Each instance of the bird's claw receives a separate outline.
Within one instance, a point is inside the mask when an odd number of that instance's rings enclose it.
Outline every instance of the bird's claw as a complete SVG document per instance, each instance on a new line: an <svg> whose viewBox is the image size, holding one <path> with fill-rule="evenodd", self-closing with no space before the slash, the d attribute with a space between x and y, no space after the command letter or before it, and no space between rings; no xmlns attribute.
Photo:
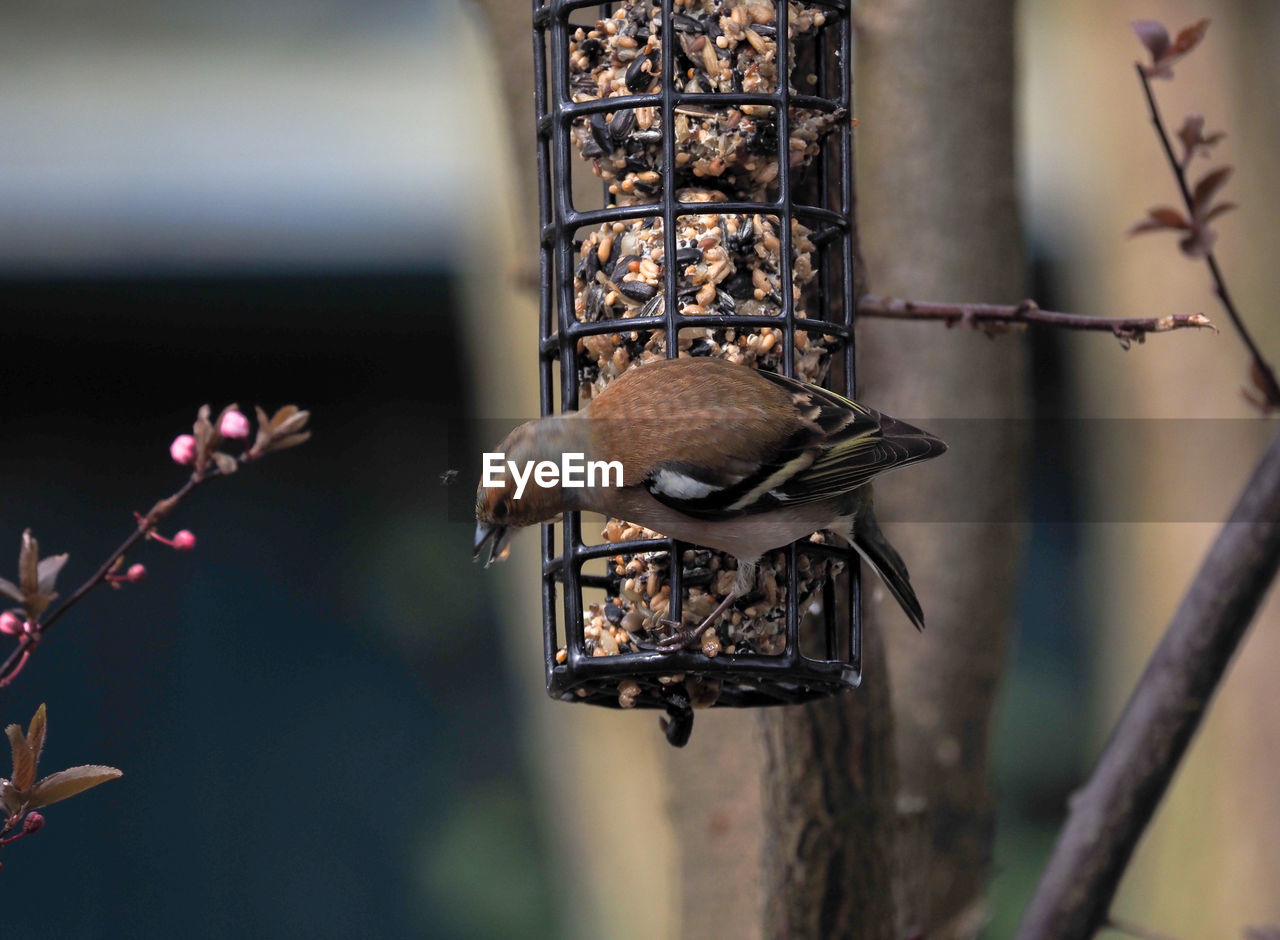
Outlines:
<svg viewBox="0 0 1280 940"><path fill-rule="evenodd" d="M697 643L698 637L694 631L687 629L681 624L672 620L661 620L659 624L670 629L674 632L656 642L656 649L661 652L670 654L689 648Z"/></svg>

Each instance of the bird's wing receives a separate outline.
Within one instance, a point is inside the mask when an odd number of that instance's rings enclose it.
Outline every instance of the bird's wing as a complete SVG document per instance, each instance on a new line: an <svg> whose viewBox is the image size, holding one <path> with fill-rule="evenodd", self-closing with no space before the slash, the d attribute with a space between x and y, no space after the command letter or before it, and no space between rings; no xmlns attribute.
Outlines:
<svg viewBox="0 0 1280 940"><path fill-rule="evenodd" d="M807 429L800 428L768 448L761 448L760 456L740 473L726 474L715 459L704 462L688 459L658 463L653 466L643 485L659 501L691 517L713 521L737 517L767 507L754 507L759 495L792 478L814 462L818 455Z"/></svg>
<svg viewBox="0 0 1280 940"><path fill-rule="evenodd" d="M945 445L921 431L829 391L770 373L757 373L790 395L787 419L771 422L769 433L753 435L756 451L751 462L735 459L729 473L720 453L686 447L679 461L661 461L650 466L643 485L659 501L687 515L712 521L768 511L790 504L805 503L842 495L885 471L943 452Z"/></svg>
<svg viewBox="0 0 1280 940"><path fill-rule="evenodd" d="M819 427L824 435L819 454L810 465L771 491L778 504L805 503L837 497L869 482L876 476L942 454L947 449L945 443L913 425L883 414L828 390L769 373L767 378L792 388L797 410L810 422Z"/></svg>

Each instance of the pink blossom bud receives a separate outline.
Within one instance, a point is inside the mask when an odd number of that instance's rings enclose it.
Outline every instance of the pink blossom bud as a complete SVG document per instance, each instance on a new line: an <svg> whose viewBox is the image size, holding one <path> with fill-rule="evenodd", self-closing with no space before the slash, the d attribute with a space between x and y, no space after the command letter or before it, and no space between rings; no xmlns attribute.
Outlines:
<svg viewBox="0 0 1280 940"><path fill-rule="evenodd" d="M6 611L0 615L0 632L12 635L17 635L24 632L23 621L11 612Z"/></svg>
<svg viewBox="0 0 1280 940"><path fill-rule="evenodd" d="M42 814L35 812L29 812L25 818L23 824L23 834L32 833L37 831L43 827L45 823L45 819Z"/></svg>
<svg viewBox="0 0 1280 940"><path fill-rule="evenodd" d="M128 570L126 576L129 582L137 583L144 580L147 574L147 569L141 563L132 565Z"/></svg>
<svg viewBox="0 0 1280 940"><path fill-rule="evenodd" d="M170 447L171 458L177 463L183 465L188 465L194 462L197 450L197 445L194 437L189 434L183 434L175 438Z"/></svg>
<svg viewBox="0 0 1280 940"><path fill-rule="evenodd" d="M220 425L220 432L223 437L231 439L239 439L248 437L251 425L245 415L238 411L232 410L223 415Z"/></svg>
<svg viewBox="0 0 1280 940"><path fill-rule="evenodd" d="M173 548L180 551L188 551L194 549L196 542L196 537L190 530L181 530L175 534L171 543Z"/></svg>

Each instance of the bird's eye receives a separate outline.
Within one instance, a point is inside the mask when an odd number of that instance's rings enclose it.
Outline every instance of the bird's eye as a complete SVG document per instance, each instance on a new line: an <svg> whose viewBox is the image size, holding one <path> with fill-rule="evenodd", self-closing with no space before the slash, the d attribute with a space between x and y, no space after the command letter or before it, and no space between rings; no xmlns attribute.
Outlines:
<svg viewBox="0 0 1280 940"><path fill-rule="evenodd" d="M496 521L500 522L506 519L509 511L509 506L506 500L504 499L495 503L492 511L493 517Z"/></svg>

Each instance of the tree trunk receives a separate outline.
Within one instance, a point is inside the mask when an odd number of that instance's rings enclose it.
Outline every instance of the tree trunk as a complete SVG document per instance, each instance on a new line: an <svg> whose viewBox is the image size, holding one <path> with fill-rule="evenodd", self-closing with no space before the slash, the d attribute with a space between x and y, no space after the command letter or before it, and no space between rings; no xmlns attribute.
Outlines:
<svg viewBox="0 0 1280 940"><path fill-rule="evenodd" d="M898 769L898 935L920 929L931 938L975 936L985 918L983 895L991 858L995 814L986 780L989 722L1008 638L1021 542L1021 528L1010 524L1023 497L1021 423L992 420L982 427L982 448L967 454L962 474L944 458L886 481L876 501L889 533L905 557L926 613L927 632L911 632L889 597L867 603L869 630L882 629L887 644ZM1024 294L1014 178L1014 4L1009 0L972 0L943 4L909 0L876 0L861 5L857 79L862 240L871 289L878 293L917 298L1017 302ZM866 323L859 330L860 396L874 406L930 426L928 418L963 417L968 434L977 419L1023 418L1026 346L1015 334L997 339L925 325ZM892 520L920 520L912 508L922 504L949 507L953 525L892 525Z"/></svg>
<svg viewBox="0 0 1280 940"><path fill-rule="evenodd" d="M1020 542L1019 529L1007 523L1021 500L1022 434L1016 422L992 422L962 475L948 472L947 458L890 480L879 491L878 506L884 519L925 521L906 508L925 504L966 508L963 524L887 526L909 564L930 625L926 634L916 635L873 579L866 590L867 674L859 694L766 717L769 776L765 785L766 935L797 937L975 936L985 919L982 895L989 866L994 819L986 783L988 725L1007 638ZM866 267L876 292L911 297L1015 302L1021 298L1021 262L1013 167L1013 4L1007 0L980 0L942 5L909 0L879 0L860 5L858 55L859 189ZM859 329L860 398L908 419L936 417L1018 418L1023 416L1024 345L1014 336L992 343L982 335L940 330L932 324L865 324ZM888 677L878 662L880 635L888 646Z"/></svg>
<svg viewBox="0 0 1280 940"><path fill-rule="evenodd" d="M857 692L799 706L769 710L762 717L767 758L764 792L765 832L764 844L765 936L771 938L894 938L900 936L895 915L894 868L894 797L896 785L892 741L892 719L883 646L874 632L864 638L864 680Z"/></svg>

